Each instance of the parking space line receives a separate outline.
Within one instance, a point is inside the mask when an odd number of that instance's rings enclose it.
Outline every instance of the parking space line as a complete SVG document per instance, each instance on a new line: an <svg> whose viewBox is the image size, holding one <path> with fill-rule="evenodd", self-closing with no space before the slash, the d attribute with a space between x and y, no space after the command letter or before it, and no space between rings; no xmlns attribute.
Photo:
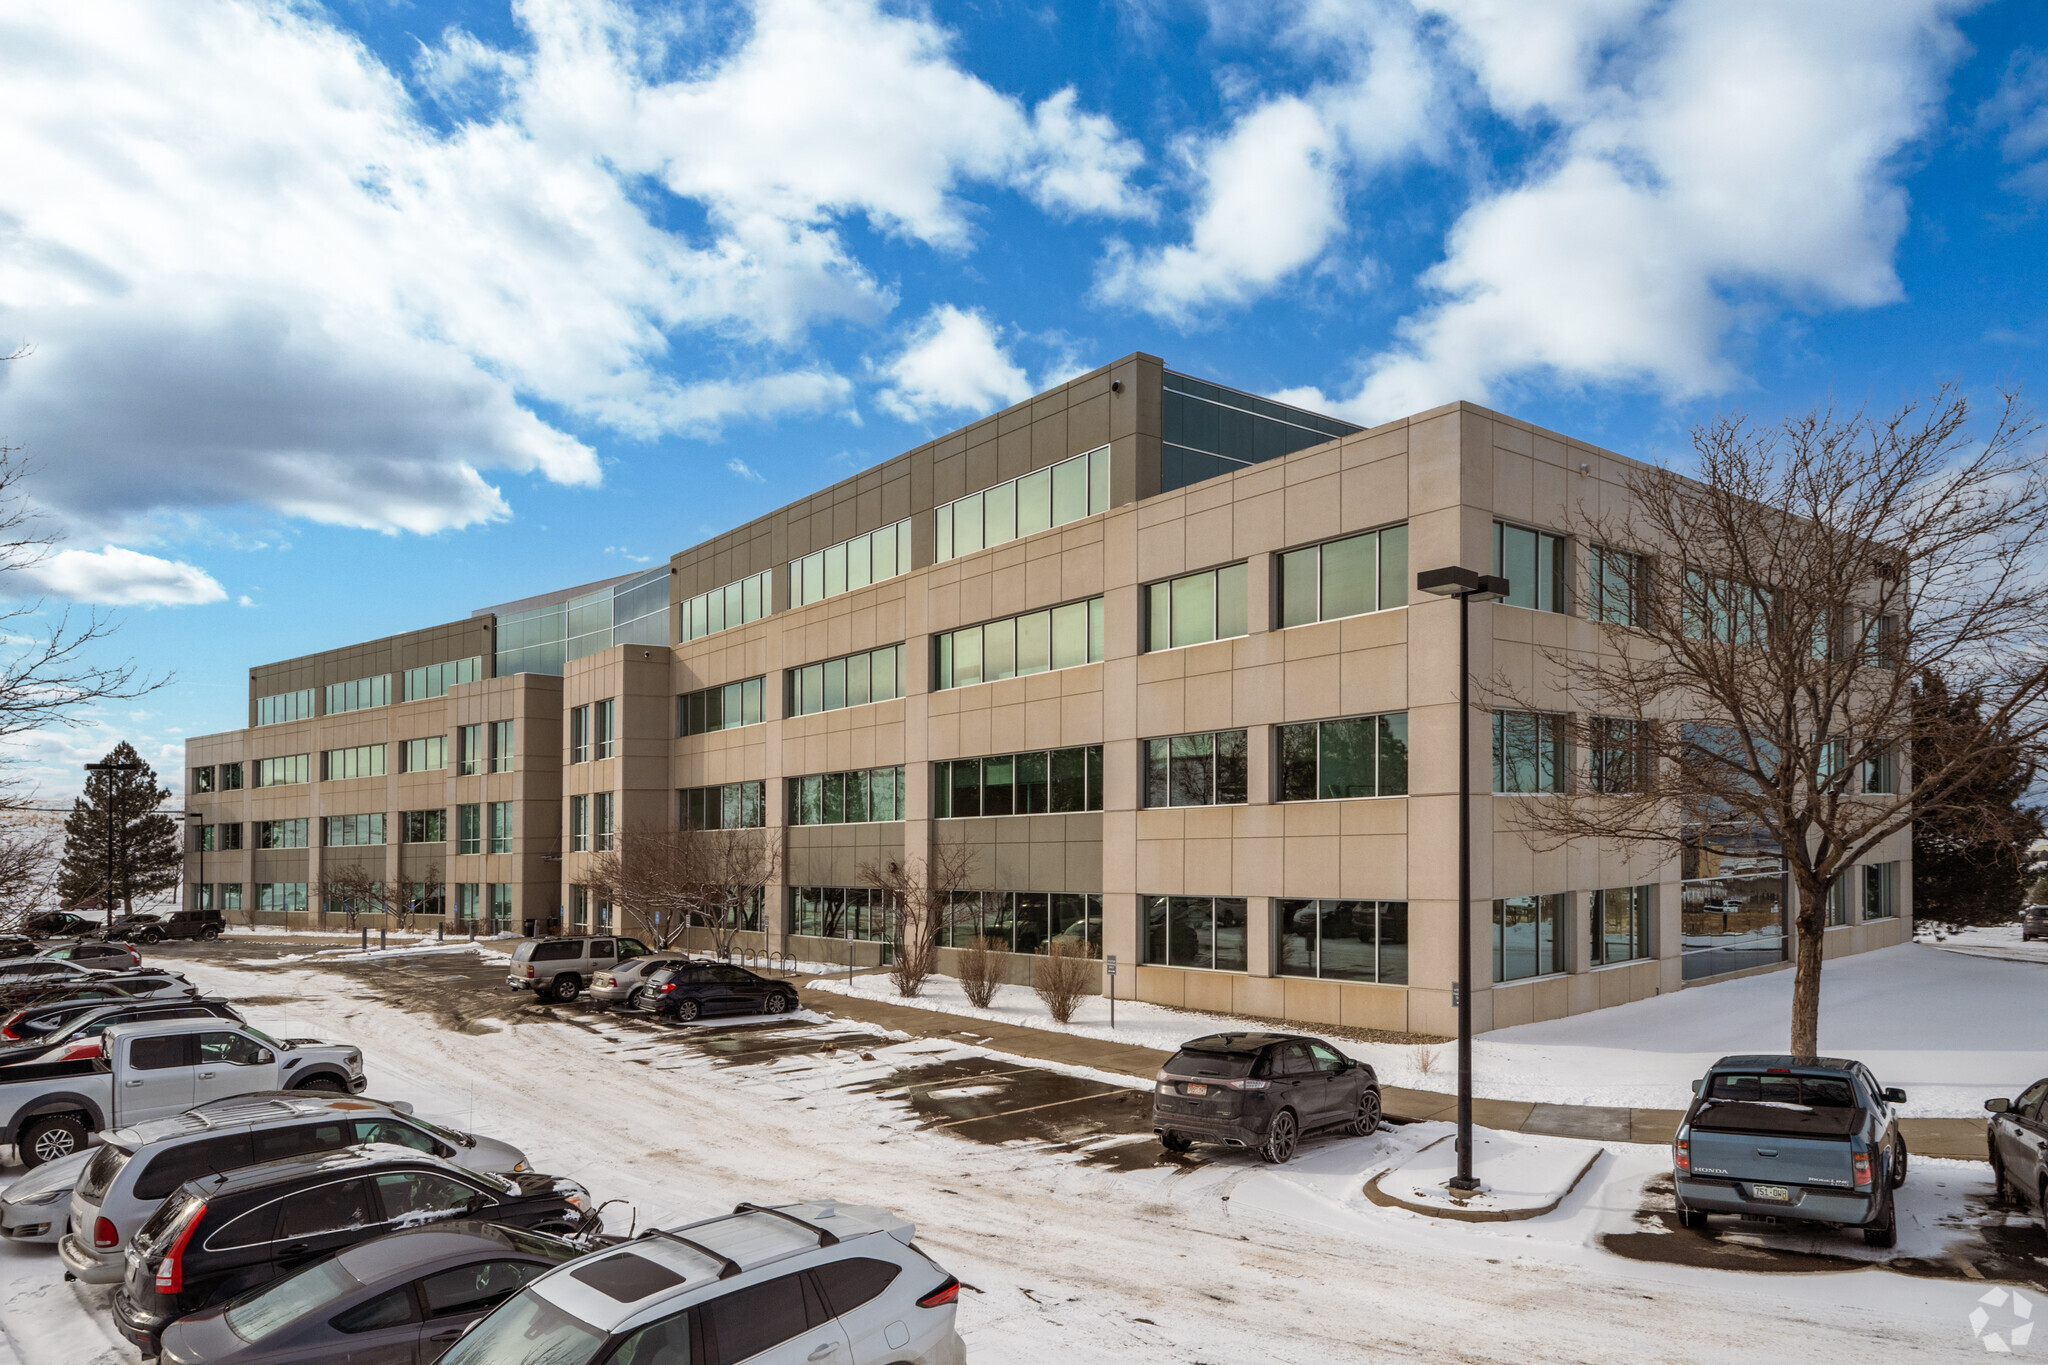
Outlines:
<svg viewBox="0 0 2048 1365"><path fill-rule="evenodd" d="M1101 1098L1105 1095L1118 1093L1118 1088L1111 1087L1099 1092L1017 1109L1001 1111L932 1125L935 1130L1009 1116Z"/></svg>
<svg viewBox="0 0 2048 1365"><path fill-rule="evenodd" d="M1009 1070L978 1073L962 1077L945 1078L904 1084L892 1092L875 1092L884 1094L905 1092L919 1088L948 1086L966 1084L972 1081L1040 1072L1038 1068L1020 1066Z"/></svg>

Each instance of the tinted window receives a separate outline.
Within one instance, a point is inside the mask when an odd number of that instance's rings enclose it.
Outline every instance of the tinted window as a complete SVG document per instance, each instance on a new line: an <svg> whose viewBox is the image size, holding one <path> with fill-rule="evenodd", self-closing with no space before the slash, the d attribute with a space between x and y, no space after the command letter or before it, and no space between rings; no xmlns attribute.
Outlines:
<svg viewBox="0 0 2048 1365"><path fill-rule="evenodd" d="M330 1324L344 1333L356 1333L399 1326L417 1320L410 1286L403 1286L372 1299L332 1319Z"/></svg>
<svg viewBox="0 0 2048 1365"><path fill-rule="evenodd" d="M307 1313L321 1308L363 1286L336 1261L328 1259L275 1283L225 1311L225 1317L232 1331L245 1342L257 1343Z"/></svg>
<svg viewBox="0 0 2048 1365"><path fill-rule="evenodd" d="M396 1222L426 1220L464 1211L480 1193L474 1188L454 1179L432 1172L398 1172L375 1177L387 1220Z"/></svg>
<svg viewBox="0 0 2048 1365"><path fill-rule="evenodd" d="M137 1178L135 1193L139 1200L156 1200L165 1198L188 1180L236 1169L251 1162L247 1135L231 1135L188 1142L153 1156Z"/></svg>
<svg viewBox="0 0 2048 1365"><path fill-rule="evenodd" d="M548 1268L528 1262L500 1260L456 1268L423 1278L418 1283L428 1317L479 1313L497 1304Z"/></svg>
<svg viewBox="0 0 2048 1365"><path fill-rule="evenodd" d="M1842 1136L1855 1130L1859 1114L1854 1087L1847 1077L1778 1075L1747 1073L1720 1073L1711 1077L1702 1103L1693 1119L1694 1127L1710 1130Z"/></svg>
<svg viewBox="0 0 2048 1365"><path fill-rule="evenodd" d="M837 1316L843 1316L880 1295L896 1277L900 1268L892 1263L868 1258L854 1258L818 1267L813 1273L830 1312Z"/></svg>
<svg viewBox="0 0 2048 1365"><path fill-rule="evenodd" d="M537 945L531 956L532 961L557 961L578 959L581 955L580 945L574 942L557 942Z"/></svg>
<svg viewBox="0 0 2048 1365"><path fill-rule="evenodd" d="M352 1135L349 1125L339 1122L324 1122L256 1132L253 1136L252 1164L310 1153L335 1149L350 1144Z"/></svg>
<svg viewBox="0 0 2048 1365"><path fill-rule="evenodd" d="M208 1235L205 1246L214 1250L265 1245L275 1240L278 1220L282 1205L279 1201L271 1200L246 1213L226 1221L219 1230ZM171 1208L177 1201L168 1198L162 1208Z"/></svg>
<svg viewBox="0 0 2048 1365"><path fill-rule="evenodd" d="M191 1041L190 1035L179 1036L138 1038L131 1040L128 1055L128 1064L132 1069L141 1070L171 1069L190 1065L188 1045Z"/></svg>
<svg viewBox="0 0 2048 1365"><path fill-rule="evenodd" d="M734 1365L806 1331L813 1324L800 1274L791 1274L731 1292L699 1306L707 1365Z"/></svg>
<svg viewBox="0 0 2048 1365"><path fill-rule="evenodd" d="M595 958L609 958L615 956L615 949L612 940L600 940L594 942L591 947L591 956Z"/></svg>
<svg viewBox="0 0 2048 1365"><path fill-rule="evenodd" d="M392 1143L427 1152L439 1152L439 1144L426 1134L408 1125L389 1119L358 1120L355 1124L356 1141L365 1143L376 1142Z"/></svg>
<svg viewBox="0 0 2048 1365"><path fill-rule="evenodd" d="M1295 1043L1285 1045L1277 1051L1281 1074L1290 1076L1312 1074L1315 1068L1304 1045Z"/></svg>
<svg viewBox="0 0 2048 1365"><path fill-rule="evenodd" d="M692 1365L690 1314L680 1314L641 1329L628 1338L610 1359L609 1365Z"/></svg>
<svg viewBox="0 0 2048 1365"><path fill-rule="evenodd" d="M2012 1109L2028 1117L2038 1117L2038 1115L2027 1111L2039 1110L2044 1098L2048 1098L2048 1080L2042 1080L2028 1088L2012 1105Z"/></svg>
<svg viewBox="0 0 2048 1365"><path fill-rule="evenodd" d="M729 966L721 966L710 969L717 981L733 984L747 984L755 982L759 979L742 969Z"/></svg>
<svg viewBox="0 0 2048 1365"><path fill-rule="evenodd" d="M1183 1049L1170 1060L1165 1069L1176 1075L1239 1078L1250 1074L1256 1054L1248 1052L1207 1052Z"/></svg>
<svg viewBox="0 0 2048 1365"><path fill-rule="evenodd" d="M93 1203L101 1201L115 1179L131 1158L131 1152L114 1145L108 1144L99 1148L75 1188L77 1193Z"/></svg>
<svg viewBox="0 0 2048 1365"><path fill-rule="evenodd" d="M1342 1059L1332 1048L1320 1043L1309 1043L1308 1048L1317 1066L1323 1071L1336 1071L1342 1069Z"/></svg>
<svg viewBox="0 0 2048 1365"><path fill-rule="evenodd" d="M198 1056L200 1065L221 1064L239 1066L256 1066L263 1049L255 1040L237 1032L210 1032L198 1035Z"/></svg>
<svg viewBox="0 0 2048 1365"><path fill-rule="evenodd" d="M361 1228L377 1220L371 1201L370 1181L363 1179L352 1179L315 1186L284 1201L278 1236L285 1240Z"/></svg>

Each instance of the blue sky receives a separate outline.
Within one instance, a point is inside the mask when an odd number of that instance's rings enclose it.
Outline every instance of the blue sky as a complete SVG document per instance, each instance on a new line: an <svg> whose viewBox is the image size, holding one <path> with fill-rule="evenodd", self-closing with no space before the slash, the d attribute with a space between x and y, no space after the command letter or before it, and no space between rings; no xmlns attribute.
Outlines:
<svg viewBox="0 0 2048 1365"><path fill-rule="evenodd" d="M182 736L240 725L248 665L447 620L492 603L631 570L1078 371L1142 348L1182 369L1369 422L1468 397L1632 454L1682 460L1689 424L1729 408L1767 419L1823 401L1886 407L1941 382L2034 384L2042 365L2048 183L2048 33L2024 4L1417 0L931 6L839 0L637 6L605 0L279 3L19 0L0 14L0 63L12 96L0 117L0 334L33 348L0 370L0 431L37 469L27 490L60 544L0 589L120 615L108 653L175 676L161 691L27 744L21 759L54 798L119 735L175 773Z"/></svg>

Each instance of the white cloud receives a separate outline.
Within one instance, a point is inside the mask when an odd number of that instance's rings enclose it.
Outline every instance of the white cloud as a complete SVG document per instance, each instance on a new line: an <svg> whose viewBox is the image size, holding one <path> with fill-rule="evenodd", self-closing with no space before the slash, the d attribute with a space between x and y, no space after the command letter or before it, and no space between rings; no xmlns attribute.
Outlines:
<svg viewBox="0 0 2048 1365"><path fill-rule="evenodd" d="M227 599L223 587L203 570L190 564L165 559L110 545L97 552L72 549L59 550L33 564L15 570L6 586L12 593L18 580L30 593L45 594L73 602L110 605L202 605Z"/></svg>
<svg viewBox="0 0 2048 1365"><path fill-rule="evenodd" d="M238 502L337 525L429 532L508 516L500 472L579 487L599 482L596 453L546 411L634 437L710 433L740 416L845 410L853 387L826 365L780 359L820 321L880 322L896 302L840 235L846 219L950 252L972 245L971 186L1009 186L1057 213L1140 215L1146 206L1127 183L1140 153L1065 90L1031 108L958 67L948 32L922 14L894 14L867 0L761 0L737 33L666 14L646 18L611 0L520 0L516 51L453 30L419 52L410 80L453 116L445 128L418 105L405 80L317 9L276 0L221 0L202 6L24 0L0 13L0 73L11 94L0 132L0 334L33 339L38 352L4 372L7 430L44 469L38 495L72 527L108 536ZM672 213L661 186L694 206ZM701 341L701 363L676 354Z"/></svg>
<svg viewBox="0 0 2048 1365"><path fill-rule="evenodd" d="M765 483L765 477L738 457L733 457L727 461L725 468L737 477L759 483Z"/></svg>
<svg viewBox="0 0 2048 1365"><path fill-rule="evenodd" d="M2000 144L2005 161L2017 167L2004 183L2006 187L2034 199L2048 199L2048 55L2028 49L2012 56L1997 92L1980 110L1980 122L2002 133Z"/></svg>
<svg viewBox="0 0 2048 1365"><path fill-rule="evenodd" d="M910 332L901 351L877 368L890 383L876 395L878 403L886 410L907 421L918 422L950 413L984 413L1006 407L1036 392L1024 369L1013 360L994 323L980 310L963 310L952 305L937 305Z"/></svg>

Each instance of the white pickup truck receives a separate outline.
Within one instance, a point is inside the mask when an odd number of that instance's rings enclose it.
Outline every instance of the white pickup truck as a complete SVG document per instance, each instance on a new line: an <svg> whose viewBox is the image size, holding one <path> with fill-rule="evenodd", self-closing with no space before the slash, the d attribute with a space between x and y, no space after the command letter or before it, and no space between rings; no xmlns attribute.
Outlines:
<svg viewBox="0 0 2048 1365"><path fill-rule="evenodd" d="M0 1144L13 1144L23 1164L32 1167L83 1149L89 1134L175 1114L207 1101L256 1092L296 1089L360 1094L367 1085L358 1048L312 1039L277 1040L248 1025L214 1017L117 1024L107 1029L97 1045L47 1059L0 1070Z"/></svg>

